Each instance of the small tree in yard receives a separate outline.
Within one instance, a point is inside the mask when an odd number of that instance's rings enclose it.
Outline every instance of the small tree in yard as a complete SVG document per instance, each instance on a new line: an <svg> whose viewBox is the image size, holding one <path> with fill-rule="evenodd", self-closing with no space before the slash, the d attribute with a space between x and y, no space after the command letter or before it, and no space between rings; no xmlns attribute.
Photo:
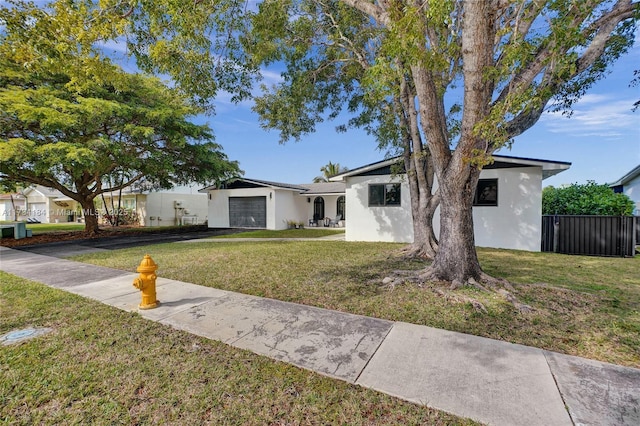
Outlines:
<svg viewBox="0 0 640 426"><path fill-rule="evenodd" d="M582 185L574 184L564 187L556 188L552 186L543 188L542 199L542 206L543 214L548 215L603 215L608 216L631 215L635 206L633 201L626 194L616 193L607 185L599 185L592 181Z"/></svg>
<svg viewBox="0 0 640 426"><path fill-rule="evenodd" d="M0 179L9 182L24 182L43 185L60 191L80 204L85 214L86 232L95 233L99 231L94 199L102 193L116 191L143 180L163 188L187 182L210 183L217 180L226 180L240 173L237 163L229 161L215 142L208 126L193 124L186 119L199 112L178 91L168 88L157 79L141 75L128 74L101 56L93 44L110 33L81 7L65 7L62 2L54 11L45 12L29 4L17 3L11 7L0 7L0 23L5 27L0 43ZM106 176L121 176L111 185Z"/></svg>

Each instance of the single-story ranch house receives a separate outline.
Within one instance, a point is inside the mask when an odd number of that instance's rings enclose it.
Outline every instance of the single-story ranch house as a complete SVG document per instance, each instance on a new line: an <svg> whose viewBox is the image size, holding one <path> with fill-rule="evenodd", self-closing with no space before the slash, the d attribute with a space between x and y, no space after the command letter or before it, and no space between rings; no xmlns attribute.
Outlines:
<svg viewBox="0 0 640 426"><path fill-rule="evenodd" d="M393 158L357 168L333 177L329 183L295 185L241 178L219 187L208 187L201 190L208 193L209 202L208 217L209 227L234 227L284 229L293 221L310 226L344 226L346 241L380 241L409 243L413 241L413 232L409 188L404 174L393 173L391 169L401 159ZM474 202L475 242L479 246L540 251L542 208L541 204L542 180L568 169L571 163L494 155L494 163L483 168ZM435 233L439 233L438 210L434 219Z"/></svg>
<svg viewBox="0 0 640 426"><path fill-rule="evenodd" d="M207 196L198 191L200 185L193 184L176 186L170 189L154 190L138 190L127 187L122 192L104 193L104 201L108 210L112 210L112 199L116 208L120 202L121 209L135 212L140 226L167 226L193 224L201 224L207 221ZM96 197L96 208L102 212L105 208L102 197Z"/></svg>
<svg viewBox="0 0 640 426"><path fill-rule="evenodd" d="M253 179L241 178L225 184L220 187L212 186L200 190L209 194L208 226L214 228L260 228L276 230L285 229L292 223L301 224L305 226L321 226L325 225L342 226L346 223L345 198L345 184L341 182L318 183L299 185L272 182Z"/></svg>

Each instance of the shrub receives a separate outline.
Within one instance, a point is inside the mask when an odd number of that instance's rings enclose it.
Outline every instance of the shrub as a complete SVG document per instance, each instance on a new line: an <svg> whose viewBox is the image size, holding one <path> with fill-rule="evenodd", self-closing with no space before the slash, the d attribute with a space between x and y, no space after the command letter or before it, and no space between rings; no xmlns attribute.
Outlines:
<svg viewBox="0 0 640 426"><path fill-rule="evenodd" d="M619 193L615 193L611 188L604 184L600 185L592 181L587 181L589 183L580 185L576 183L561 188L557 188L550 186L543 189L542 196L542 208L543 214L551 215L555 214L564 215L604 215L609 216L630 215L634 208L634 203L627 195Z"/></svg>

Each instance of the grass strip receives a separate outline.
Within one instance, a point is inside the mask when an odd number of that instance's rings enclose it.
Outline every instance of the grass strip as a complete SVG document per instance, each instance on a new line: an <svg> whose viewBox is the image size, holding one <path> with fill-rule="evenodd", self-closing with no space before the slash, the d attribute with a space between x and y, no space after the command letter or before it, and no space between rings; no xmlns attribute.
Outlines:
<svg viewBox="0 0 640 426"><path fill-rule="evenodd" d="M243 425L286 424L307 425L334 424L367 425L425 424L434 425L473 425L477 423L442 412L402 401L377 392L326 377L216 342L202 338L141 318L138 314L125 312L84 298L0 272L0 334L24 327L51 327L55 332L15 345L0 348L0 422L15 425L48 424L168 424L191 425L198 424Z"/></svg>
<svg viewBox="0 0 640 426"><path fill-rule="evenodd" d="M515 283L516 296L536 309L530 314L522 315L495 293L486 293L473 289L462 289L462 293L480 301L489 309L487 314L477 313L469 303L453 303L430 289L444 284L431 283L424 287L408 284L390 289L382 284L382 279L394 271L423 268L428 264L421 261L404 261L396 254L402 245L386 243L364 243L337 241L260 241L157 245L79 256L77 260L134 272L146 252L160 265L159 276L217 288L396 321L402 321L487 337L622 365L640 368L640 258L602 258L480 248L479 257L485 271Z"/></svg>

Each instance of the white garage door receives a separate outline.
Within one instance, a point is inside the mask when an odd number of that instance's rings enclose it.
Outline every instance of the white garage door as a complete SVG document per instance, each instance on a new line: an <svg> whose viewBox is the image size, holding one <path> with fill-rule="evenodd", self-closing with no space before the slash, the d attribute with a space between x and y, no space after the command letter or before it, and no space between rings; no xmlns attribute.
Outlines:
<svg viewBox="0 0 640 426"><path fill-rule="evenodd" d="M27 213L29 219L36 220L40 222L46 223L48 222L46 208L46 203L29 203Z"/></svg>
<svg viewBox="0 0 640 426"><path fill-rule="evenodd" d="M229 204L230 227L259 228L266 228L266 197L229 197Z"/></svg>

